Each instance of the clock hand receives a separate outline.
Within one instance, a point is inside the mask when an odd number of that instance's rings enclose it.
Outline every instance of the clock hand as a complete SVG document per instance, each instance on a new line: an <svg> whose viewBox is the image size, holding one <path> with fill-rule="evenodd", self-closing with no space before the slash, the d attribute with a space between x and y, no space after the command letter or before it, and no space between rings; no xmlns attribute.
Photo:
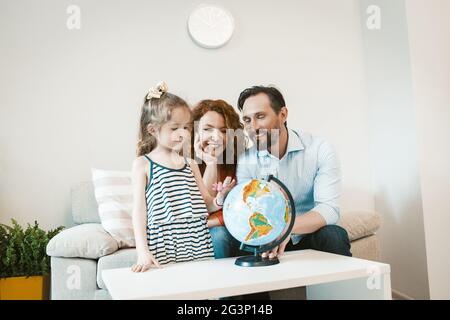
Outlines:
<svg viewBox="0 0 450 320"><path fill-rule="evenodd" d="M213 21L212 16L212 8L209 8L208 13L208 18L209 26L212 26L212 19Z"/></svg>
<svg viewBox="0 0 450 320"><path fill-rule="evenodd" d="M205 19L200 15L197 15L197 17L201 22L210 27L211 27L211 24Z"/></svg>

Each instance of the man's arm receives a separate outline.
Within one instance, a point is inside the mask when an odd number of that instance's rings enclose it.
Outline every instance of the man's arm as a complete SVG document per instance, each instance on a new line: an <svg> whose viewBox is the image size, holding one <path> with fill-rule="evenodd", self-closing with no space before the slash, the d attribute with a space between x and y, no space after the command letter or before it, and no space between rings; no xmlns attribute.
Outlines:
<svg viewBox="0 0 450 320"><path fill-rule="evenodd" d="M331 225L335 224L339 221L340 215L341 178L341 172L339 160L335 150L329 143L325 142L319 147L319 165L318 172L314 181L314 196L315 206L311 211L319 212L326 222L327 225Z"/></svg>
<svg viewBox="0 0 450 320"><path fill-rule="evenodd" d="M292 233L297 234L307 234L312 233L325 226L335 224L339 221L340 215L340 210L339 205L341 189L341 173L339 161L337 154L333 147L328 142L323 142L320 146L318 152L318 171L314 181L313 192L315 207L310 211L302 215L297 217Z"/></svg>
<svg viewBox="0 0 450 320"><path fill-rule="evenodd" d="M340 213L339 205L341 188L341 173L339 161L337 154L332 146L328 142L323 142L320 146L318 152L318 171L314 181L313 192L315 207L307 213L296 217L292 233L295 234L307 234L312 233L327 225L335 224L339 221ZM286 245L291 240L288 236L285 241L278 247L274 249L269 253L263 254L272 258L283 253Z"/></svg>
<svg viewBox="0 0 450 320"><path fill-rule="evenodd" d="M326 221L320 213L312 210L302 215L296 217L292 231L293 234L308 234L313 233L323 227L327 225Z"/></svg>

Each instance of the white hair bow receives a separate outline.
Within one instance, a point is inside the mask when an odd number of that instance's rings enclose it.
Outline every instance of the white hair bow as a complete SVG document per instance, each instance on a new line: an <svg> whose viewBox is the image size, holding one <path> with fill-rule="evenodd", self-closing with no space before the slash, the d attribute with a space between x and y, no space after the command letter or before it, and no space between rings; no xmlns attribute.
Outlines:
<svg viewBox="0 0 450 320"><path fill-rule="evenodd" d="M166 83L167 82L161 81L154 87L150 88L148 93L147 95L147 99L156 98L160 98L162 94L168 91L168 87Z"/></svg>

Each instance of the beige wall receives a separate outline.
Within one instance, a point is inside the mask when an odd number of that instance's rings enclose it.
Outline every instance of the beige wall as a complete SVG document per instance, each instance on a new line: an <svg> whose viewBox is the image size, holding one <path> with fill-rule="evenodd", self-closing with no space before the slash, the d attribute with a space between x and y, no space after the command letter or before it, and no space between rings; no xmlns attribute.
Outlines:
<svg viewBox="0 0 450 320"><path fill-rule="evenodd" d="M344 173L343 210L373 210L373 203L368 144L367 114L360 31L359 5L357 0L284 1L274 9L273 1L250 0L214 1L229 9L235 15L236 31L229 45L217 50L204 50L193 44L186 31L186 20L190 11L203 1L124 1L75 1L81 9L81 30L69 31L66 27L66 9L73 1L1 1L0 27L0 222L7 222L12 216L23 223L37 220L45 227L54 227L61 224L71 225L69 188L79 181L90 179L90 167L125 170L129 169L134 156L139 104L149 86L162 79L167 81L171 90L193 103L203 98L223 98L235 105L240 90L254 84L277 84L285 94L290 113L289 122L291 126L325 136L338 147Z"/></svg>
<svg viewBox="0 0 450 320"><path fill-rule="evenodd" d="M186 20L190 11L203 1L143 1L75 1L81 9L81 30L70 31L66 27L68 1L0 0L0 222L8 222L12 216L22 223L37 221L47 228L72 224L70 213L70 187L77 182L90 179L90 167L128 170L134 157L139 105L147 88L162 79L168 81L170 89L193 104L203 98L222 98L234 104L241 89L254 84L277 84L283 91L289 107L289 122L292 127L325 136L338 147L344 174L343 210L378 210L383 216L384 223L380 233L383 259L392 265L392 288L415 298L449 298L447 272L450 268L448 252L449 200L448 142L449 96L450 88L448 0L406 0L407 21L403 1L379 0L286 0L274 10L273 1L240 0L215 0L233 12L236 22L236 31L230 43L218 50L204 50L193 44L186 32ZM384 7L382 20L393 23L379 33L369 33L365 28L366 6L377 3Z"/></svg>
<svg viewBox="0 0 450 320"><path fill-rule="evenodd" d="M450 242L449 228L450 224L450 168L449 164L450 152L450 43L450 2L446 0L433 0L429 1L415 0L406 0L412 72L419 146L421 185L426 241L428 272L430 291L430 298L435 299L450 299L450 252L449 248Z"/></svg>

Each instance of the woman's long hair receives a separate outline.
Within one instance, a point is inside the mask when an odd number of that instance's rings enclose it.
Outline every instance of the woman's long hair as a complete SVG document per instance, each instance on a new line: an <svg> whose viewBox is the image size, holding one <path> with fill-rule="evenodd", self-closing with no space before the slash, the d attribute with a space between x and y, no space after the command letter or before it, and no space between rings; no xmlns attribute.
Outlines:
<svg viewBox="0 0 450 320"><path fill-rule="evenodd" d="M222 181L227 175L235 176L236 172L237 159L240 153L245 150L246 142L243 132L244 127L240 120L239 115L232 106L223 100L202 100L196 105L192 111L193 113L193 123L197 125L200 120L207 112L212 111L216 112L223 117L226 129L233 129L236 134L232 136L234 138L228 140L223 152L223 156L227 153L227 149L233 147L233 159L232 163L228 163L225 160L223 164L218 164L218 178ZM191 154L195 156L194 145L194 135L192 135L191 142ZM198 165L202 174L203 174L206 166L203 162ZM198 130L198 128L194 128L194 130Z"/></svg>

